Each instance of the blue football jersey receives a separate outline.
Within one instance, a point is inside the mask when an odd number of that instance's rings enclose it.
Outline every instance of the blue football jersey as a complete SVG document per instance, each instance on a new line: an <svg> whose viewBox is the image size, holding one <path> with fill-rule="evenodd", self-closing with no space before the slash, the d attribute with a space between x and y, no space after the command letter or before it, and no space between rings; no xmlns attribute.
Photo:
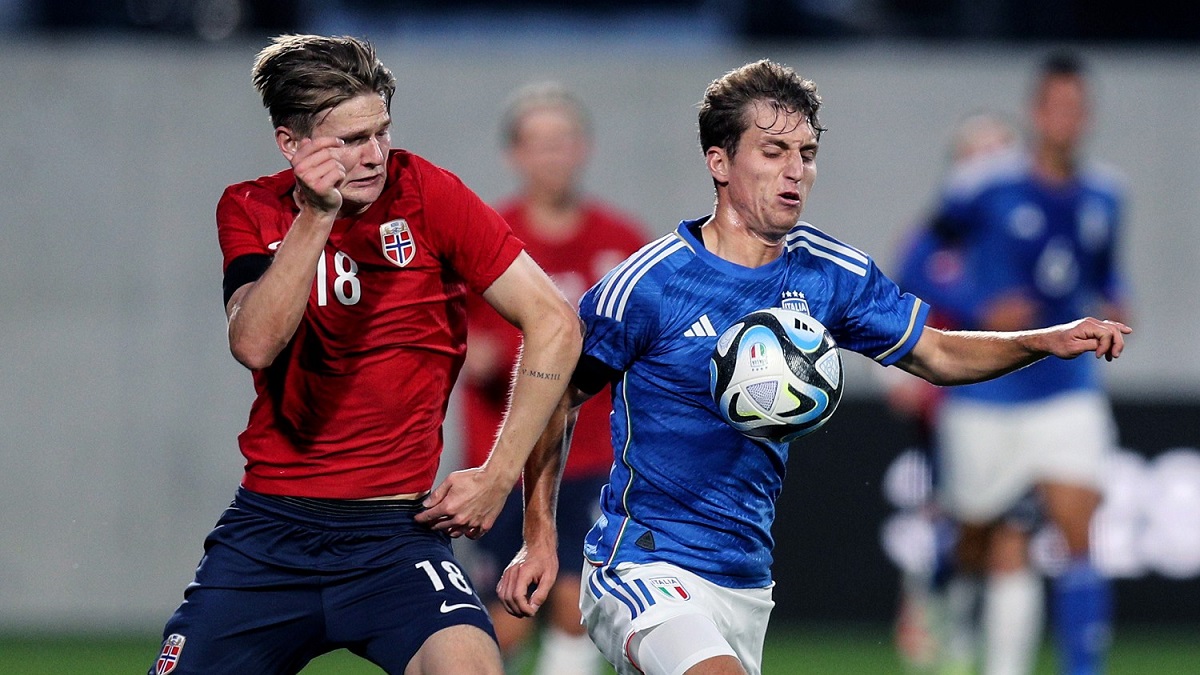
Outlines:
<svg viewBox="0 0 1200 675"><path fill-rule="evenodd" d="M585 539L585 556L596 564L667 561L728 587L749 588L769 585L775 503L783 484L788 445L746 438L723 421L709 393L709 361L719 334L743 315L760 309L780 306L807 312L827 327L840 348L854 350L888 366L908 353L921 335L928 306L914 296L902 294L868 256L801 222L787 236L784 255L763 267L746 268L720 258L705 249L697 234L704 219L682 222L676 231L647 245L609 273L581 299L580 313L587 327L583 351L623 374L613 385L612 437L615 457L609 483L601 492L601 517Z"/></svg>
<svg viewBox="0 0 1200 675"><path fill-rule="evenodd" d="M929 326L946 329L962 328L978 304L977 291L970 275L966 274L966 249L961 244L948 242L927 226L923 226L913 234L901 253L894 279L903 290L918 296L931 306Z"/></svg>
<svg viewBox="0 0 1200 675"><path fill-rule="evenodd" d="M1033 300L1038 307L1038 326L1058 325L1094 313L1100 301L1118 301L1122 292L1115 256L1123 198L1122 182L1113 170L1096 166L1085 166L1072 181L1062 185L1050 185L1033 175L1031 158L1023 152L1013 152L966 167L949 181L941 207L945 222L956 224L968 246L966 262L980 303L975 312L977 318L988 300L1015 292ZM1073 390L1094 389L1100 386L1094 359L1082 357L1073 360L1047 359L996 380L952 389L949 395L1001 403L1026 402Z"/></svg>

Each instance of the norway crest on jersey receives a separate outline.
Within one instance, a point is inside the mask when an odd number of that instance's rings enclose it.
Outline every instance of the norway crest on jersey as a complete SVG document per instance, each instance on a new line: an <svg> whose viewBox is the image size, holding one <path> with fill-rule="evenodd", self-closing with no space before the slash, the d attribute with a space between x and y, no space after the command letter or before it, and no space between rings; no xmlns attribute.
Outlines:
<svg viewBox="0 0 1200 675"><path fill-rule="evenodd" d="M177 667L186 639L182 634L172 634L164 641L163 646L158 659L155 664L154 675L166 675L173 672Z"/></svg>
<svg viewBox="0 0 1200 675"><path fill-rule="evenodd" d="M415 241L408 224L404 219L397 219L380 225L380 236L383 255L391 262L399 267L404 267L411 262L415 255Z"/></svg>

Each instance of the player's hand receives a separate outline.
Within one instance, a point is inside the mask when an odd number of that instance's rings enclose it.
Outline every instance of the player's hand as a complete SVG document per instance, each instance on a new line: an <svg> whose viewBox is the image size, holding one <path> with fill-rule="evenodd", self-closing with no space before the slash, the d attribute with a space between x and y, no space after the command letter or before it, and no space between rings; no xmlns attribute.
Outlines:
<svg viewBox="0 0 1200 675"><path fill-rule="evenodd" d="M456 471L448 476L443 483L431 492L422 504L427 508L415 517L417 522L446 533L453 538L464 536L476 540L489 531L497 518L513 486L497 479L480 467Z"/></svg>
<svg viewBox="0 0 1200 675"><path fill-rule="evenodd" d="M1109 361L1119 357L1124 349L1125 343L1124 336L1132 333L1132 328L1120 322L1103 320L1088 317L1071 323L1053 327L1047 331L1048 342L1045 346L1046 351L1061 358L1070 359L1088 352L1093 352L1097 358L1104 358Z"/></svg>
<svg viewBox="0 0 1200 675"><path fill-rule="evenodd" d="M302 138L291 160L297 184L299 198L302 205L307 205L325 213L336 213L342 206L342 196L339 189L346 180L347 170L337 157L334 150L343 146L344 142L337 137Z"/></svg>
<svg viewBox="0 0 1200 675"><path fill-rule="evenodd" d="M557 547L555 542L550 540L532 545L525 543L506 568L497 586L497 595L508 612L516 617L525 618L534 616L547 597L556 580L558 569Z"/></svg>

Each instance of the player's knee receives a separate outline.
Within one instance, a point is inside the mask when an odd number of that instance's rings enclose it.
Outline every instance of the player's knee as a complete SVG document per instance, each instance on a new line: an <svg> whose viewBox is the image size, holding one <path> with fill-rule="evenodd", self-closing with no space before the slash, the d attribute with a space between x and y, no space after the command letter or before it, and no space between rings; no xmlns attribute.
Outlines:
<svg viewBox="0 0 1200 675"><path fill-rule="evenodd" d="M1009 574L1025 569L1028 565L1028 550L1029 538L1026 533L1016 528L1000 526L992 538L988 553L988 572L995 574Z"/></svg>
<svg viewBox="0 0 1200 675"><path fill-rule="evenodd" d="M706 660L724 656L730 657L728 664L732 669L718 672L745 673L737 664L736 653L711 619L699 614L687 614L675 617L639 633L630 644L630 655L641 671L647 675L672 675L679 674Z"/></svg>

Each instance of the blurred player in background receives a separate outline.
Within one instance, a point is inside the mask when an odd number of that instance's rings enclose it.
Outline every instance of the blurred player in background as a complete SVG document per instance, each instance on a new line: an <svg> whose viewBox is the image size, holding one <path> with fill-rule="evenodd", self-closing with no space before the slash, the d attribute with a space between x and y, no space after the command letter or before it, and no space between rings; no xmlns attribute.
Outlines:
<svg viewBox="0 0 1200 675"><path fill-rule="evenodd" d="M893 364L938 384L961 384L997 376L1052 354L1069 358L1088 352L1112 358L1122 352L1125 325L1088 319L1025 333L958 333L924 326L927 304L897 288L866 255L799 220L816 176L820 99L813 84L783 65L764 60L737 68L708 85L699 112L700 145L717 195L711 215L681 222L674 232L645 246L583 295L580 313L587 326L584 352L558 409L526 466L525 544L500 581L499 596L514 615L533 615L558 570L553 515L557 478L580 402L608 387L613 399L612 434L615 458L610 481L601 494L601 516L586 538L581 609L591 638L620 673L671 674L758 673L772 600L772 527L789 445L744 437L723 420L710 395L708 363L721 330L752 310L783 306L808 313L828 328L841 348L857 351L885 365Z"/></svg>
<svg viewBox="0 0 1200 675"><path fill-rule="evenodd" d="M1094 360L1045 360L1002 379L949 391L938 422L944 472L940 490L943 504L961 524L957 559L964 570L987 569L983 604L984 672L990 675L1031 673L1041 634L1043 609L1042 580L1030 567L1028 545L1036 520L1015 518L1028 494L1036 497L1027 514L1044 514L1063 536L1068 558L1064 569L1052 582L1052 610L1064 675L1101 673L1111 630L1112 602L1109 585L1090 559L1090 523L1101 498L1099 490L1104 460L1114 448L1117 434ZM964 318L966 327L984 330L1023 330L1087 313L1118 321L1125 317L1116 249L1123 206L1123 184L1113 171L1084 161L1081 152L1090 123L1091 96L1083 63L1073 54L1054 54L1037 71L1029 102L1030 135L1028 151L1008 154L960 170L948 183L935 227L946 237L962 239L977 305Z"/></svg>
<svg viewBox="0 0 1200 675"><path fill-rule="evenodd" d="M973 629L974 579L982 570L970 570L966 584L957 577L952 552L956 529L933 497L921 508L934 532L936 545L932 567L920 575L906 574L902 582L902 594L896 628L897 645L909 664L921 668L936 667L947 672L969 669L975 642ZM928 325L947 330L963 328L976 301L961 237L939 232L926 220L921 222L904 243L899 256L896 279L900 287L931 304ZM937 480L936 418L945 390L901 371L889 369L883 371L888 403L892 410L914 422L919 443ZM1019 140L1017 129L1000 115L981 111L965 118L956 125L951 138L949 160L952 171L982 161L995 154L1012 150Z"/></svg>
<svg viewBox="0 0 1200 675"><path fill-rule="evenodd" d="M583 193L582 179L591 151L592 137L589 117L580 98L556 82L530 83L513 94L501 124L508 162L520 181L517 194L498 208L533 259L546 271L573 304L583 292L644 243L643 225ZM535 672L544 675L588 675L599 672L603 662L581 624L578 605L583 538L597 515L600 489L606 483L613 458L608 429L611 405L598 400L582 408L576 428L579 437L565 469L558 509L560 576L549 596L548 619ZM480 298L468 298L470 332L464 374L464 413L467 465L476 466L485 461L504 418L513 368L521 349L521 334ZM521 489L515 489L489 535L478 541L475 578L491 612L502 654L510 663L532 635L535 622L510 615L494 595L502 571L521 546L522 510Z"/></svg>
<svg viewBox="0 0 1200 675"><path fill-rule="evenodd" d="M314 656L344 647L395 675L503 672L489 617L451 552L450 537L477 537L490 528L566 384L580 344L578 317L499 216L450 173L413 154L390 147L390 104L396 81L369 43L351 38L292 35L277 38L257 56L252 78L270 115L277 146L291 169L228 187L217 205L230 350L252 373L257 396L239 444L246 461L243 483L205 543L205 553L180 606L168 622L154 673L297 673ZM442 423L465 350L467 289L477 292L523 332L525 348L512 380L511 412L483 466L453 473L431 493L442 448Z"/></svg>

